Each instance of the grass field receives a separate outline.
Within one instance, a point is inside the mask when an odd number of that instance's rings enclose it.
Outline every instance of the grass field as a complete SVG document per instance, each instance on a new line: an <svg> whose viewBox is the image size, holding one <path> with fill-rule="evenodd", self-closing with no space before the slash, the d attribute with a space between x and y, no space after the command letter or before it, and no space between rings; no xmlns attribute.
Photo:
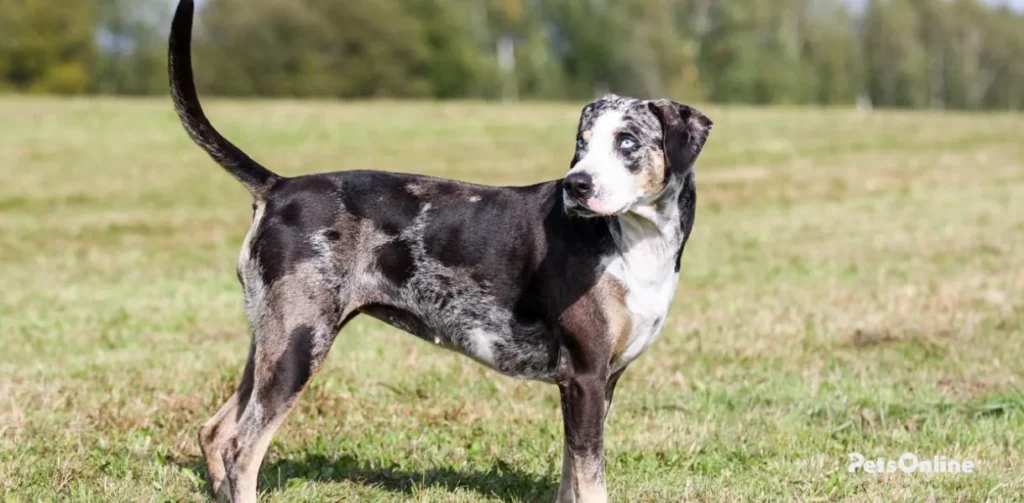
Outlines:
<svg viewBox="0 0 1024 503"><path fill-rule="evenodd" d="M717 126L698 165L699 209L673 310L659 342L626 371L607 428L608 475L612 501L1022 501L1024 495L1024 116L706 107ZM0 98L0 492L5 500L204 501L205 475L194 434L238 381L248 344L234 262L250 217L248 193L187 140L166 100L65 100ZM341 333L327 362L273 443L261 473L261 496L270 501L553 501L563 449L556 387L512 380L362 317ZM561 176L568 167L579 105L524 105L211 101L213 123L255 157L282 174L363 168L418 172L497 184L525 184ZM849 452L893 459L904 453L975 460L975 474L847 474Z"/></svg>

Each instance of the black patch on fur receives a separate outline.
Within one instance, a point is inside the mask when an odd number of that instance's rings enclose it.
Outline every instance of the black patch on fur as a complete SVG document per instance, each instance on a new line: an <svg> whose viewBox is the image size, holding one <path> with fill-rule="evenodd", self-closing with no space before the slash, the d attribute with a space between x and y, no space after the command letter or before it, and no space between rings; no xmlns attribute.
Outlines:
<svg viewBox="0 0 1024 503"><path fill-rule="evenodd" d="M433 342L433 332L423 320L413 313L397 307L381 304L370 304L359 308L360 312L379 320L389 325L428 341Z"/></svg>
<svg viewBox="0 0 1024 503"><path fill-rule="evenodd" d="M280 230L267 226L262 226L251 242L251 254L257 262L263 285L271 285L279 278L284 275L287 264L287 245L282 238Z"/></svg>
<svg viewBox="0 0 1024 503"><path fill-rule="evenodd" d="M310 379L314 362L314 348L315 330L309 325L299 325L288 335L287 346L274 365L273 371L261 388L258 396L261 404L266 411L280 411L296 394L300 392ZM271 412L266 415L267 419L276 417L275 412Z"/></svg>
<svg viewBox="0 0 1024 503"><path fill-rule="evenodd" d="M292 379L290 383L289 392L293 394L299 392L306 384L310 378L312 370L315 332L312 327L304 325L294 329L289 337L289 345L286 352L277 363L277 370L279 374L284 370L281 365L286 365L292 369Z"/></svg>
<svg viewBox="0 0 1024 503"><path fill-rule="evenodd" d="M683 238L676 256L675 272L679 272L681 265L681 259L687 242L690 236L695 220L696 200L697 195L696 191L695 176L692 170L685 176L684 185L681 191L678 202L680 213L680 222Z"/></svg>
<svg viewBox="0 0 1024 503"><path fill-rule="evenodd" d="M341 199L345 210L358 218L371 220L378 229L391 236L395 236L412 223L421 210L421 202L405 188L411 183L416 183L418 176L381 172L363 171L344 172Z"/></svg>
<svg viewBox="0 0 1024 503"><path fill-rule="evenodd" d="M399 287L404 286L407 281L415 274L416 266L412 255L412 251L408 243L401 240L396 239L380 247L376 251L376 258L378 266L382 274L390 281Z"/></svg>
<svg viewBox="0 0 1024 503"><path fill-rule="evenodd" d="M298 263L313 258L317 252L313 244L313 236L331 226L337 218L340 207L337 194L338 186L326 175L312 175L290 179L282 179L273 189L266 203L263 219L255 233L251 245L251 254L257 261L263 283L269 286L286 274Z"/></svg>
<svg viewBox="0 0 1024 503"><path fill-rule="evenodd" d="M467 190L455 197L467 200L462 204L441 207L430 213L425 234L425 248L428 255L449 267L461 267L486 263L494 263L502 259L493 253L497 249L507 251L509 243L519 231L517 223L509 220L508 215L501 213L508 211L517 198L512 194L505 194L492 190L481 189L472 191ZM493 232L479 232L474 229L493 229ZM470 197L478 198L476 202L467 202Z"/></svg>
<svg viewBox="0 0 1024 503"><path fill-rule="evenodd" d="M714 123L706 116L697 110L689 106L667 100L655 100L648 103L648 108L657 119L662 127L663 139L663 148L665 155L668 169L673 175L682 176L692 169L693 165L703 148Z"/></svg>
<svg viewBox="0 0 1024 503"><path fill-rule="evenodd" d="M607 409L610 405L613 398L615 389L619 380L627 367L624 367L617 371L610 376L606 385L605 390L606 411L605 412L607 415Z"/></svg>
<svg viewBox="0 0 1024 503"><path fill-rule="evenodd" d="M565 440L573 457L591 460L601 460L603 456L603 432L606 398L609 394L607 390L608 376L594 373L583 373L573 370L572 366L582 362L574 362L564 377L558 380L562 406ZM572 360L573 356L563 355L563 360Z"/></svg>
<svg viewBox="0 0 1024 503"><path fill-rule="evenodd" d="M294 226L301 225L303 220L302 215L302 209L301 204L297 201L291 201L282 207L278 213L278 217L281 223L288 226Z"/></svg>
<svg viewBox="0 0 1024 503"><path fill-rule="evenodd" d="M238 389L239 400L235 419L239 419L244 411L250 399L254 387L255 355L255 340L250 340L250 346L249 353L246 364L243 371L243 376Z"/></svg>

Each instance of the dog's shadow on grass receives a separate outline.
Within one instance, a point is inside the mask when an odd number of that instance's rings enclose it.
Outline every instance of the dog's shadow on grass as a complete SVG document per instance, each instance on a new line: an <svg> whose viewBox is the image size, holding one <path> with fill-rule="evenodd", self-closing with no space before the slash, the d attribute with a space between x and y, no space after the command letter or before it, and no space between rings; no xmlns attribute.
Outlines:
<svg viewBox="0 0 1024 503"><path fill-rule="evenodd" d="M487 469L459 470L447 467L433 468L421 472L402 468L398 465L363 459L350 455L334 457L317 454L309 454L297 459L280 459L267 463L260 469L260 491L276 492L298 483L309 481L318 482L351 482L409 496L426 489L439 488L450 491L462 489L505 502L528 502L553 499L557 488L556 481L549 475L537 476L523 472L501 461ZM207 474L201 457L177 463L183 468L192 471L205 482Z"/></svg>

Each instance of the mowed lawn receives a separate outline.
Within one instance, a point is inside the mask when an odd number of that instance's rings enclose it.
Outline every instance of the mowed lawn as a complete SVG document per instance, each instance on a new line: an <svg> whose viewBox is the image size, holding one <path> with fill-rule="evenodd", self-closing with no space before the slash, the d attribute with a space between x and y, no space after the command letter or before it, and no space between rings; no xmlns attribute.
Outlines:
<svg viewBox="0 0 1024 503"><path fill-rule="evenodd" d="M657 343L628 369L619 386L606 431L608 483L613 501L1021 501L1024 489L1024 116L707 106L717 125L697 166L699 210L670 317ZM0 490L4 500L199 501L208 498L196 430L233 391L246 356L248 338L234 264L251 215L248 193L189 142L166 100L4 98L0 100ZM513 380L364 317L342 331L323 369L272 443L260 477L261 497L269 501L553 501L561 464L561 424L556 387ZM572 153L579 104L369 103L210 100L207 111L222 131L257 159L283 175L364 168L425 173L494 184L527 184L564 175ZM847 473L850 452L893 460L905 452L975 461L973 475Z"/></svg>

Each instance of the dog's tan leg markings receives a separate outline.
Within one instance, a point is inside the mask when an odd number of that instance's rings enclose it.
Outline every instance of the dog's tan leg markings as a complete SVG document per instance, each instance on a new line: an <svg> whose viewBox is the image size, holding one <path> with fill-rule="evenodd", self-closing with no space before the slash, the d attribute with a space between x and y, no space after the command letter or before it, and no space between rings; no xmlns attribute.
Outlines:
<svg viewBox="0 0 1024 503"><path fill-rule="evenodd" d="M258 472L274 434L282 423L293 405L294 400L283 407L272 409L265 409L261 407L246 410L256 410L247 418L243 416L243 425L244 431L239 431L239 436L235 438L236 449L227 455L234 459L230 461L229 477L232 502L257 502L257 488ZM264 415L271 418L269 423L263 424L260 418Z"/></svg>
<svg viewBox="0 0 1024 503"><path fill-rule="evenodd" d="M604 471L604 463L602 458L589 455L575 455L573 459L573 483L578 503L607 503L607 492Z"/></svg>
<svg viewBox="0 0 1024 503"><path fill-rule="evenodd" d="M627 291L621 281L609 275L605 275L600 278L594 288L595 299L607 326L606 330L609 335L612 349L612 362L616 361L626 349L632 329L632 321L626 302Z"/></svg>
<svg viewBox="0 0 1024 503"><path fill-rule="evenodd" d="M199 429L199 440L209 476L210 488L215 497L223 490L226 477L226 471L223 456L227 440L234 435L237 421L248 400L252 390L253 380L253 351L251 347L248 358L239 388L209 420Z"/></svg>
<svg viewBox="0 0 1024 503"><path fill-rule="evenodd" d="M309 382L319 369L339 329L339 316L349 310L337 308L343 305L336 292L316 278L314 265L301 264L267 288L265 296L249 296L254 298L249 320L253 329L251 392L247 400L239 399L237 421L224 437L217 436L216 444L223 459L225 476L230 488L231 499L235 502L256 502L258 472L273 436ZM228 420L225 415L220 424L227 424ZM247 290L254 288L247 282Z"/></svg>
<svg viewBox="0 0 1024 503"><path fill-rule="evenodd" d="M280 426L310 379L317 371L322 358L304 351L302 338L314 336L311 330L300 327L289 333L262 334L262 338L257 344L255 358L254 391L222 453L224 458L227 478L230 485L232 502L256 502L258 471L274 434Z"/></svg>
<svg viewBox="0 0 1024 503"><path fill-rule="evenodd" d="M208 420L201 428L198 435L201 448L207 468L211 493L215 495L219 493L226 477L226 472L221 451L223 447L217 440L224 437L225 430L234 428L235 418L238 408L238 392L236 391L213 417Z"/></svg>

